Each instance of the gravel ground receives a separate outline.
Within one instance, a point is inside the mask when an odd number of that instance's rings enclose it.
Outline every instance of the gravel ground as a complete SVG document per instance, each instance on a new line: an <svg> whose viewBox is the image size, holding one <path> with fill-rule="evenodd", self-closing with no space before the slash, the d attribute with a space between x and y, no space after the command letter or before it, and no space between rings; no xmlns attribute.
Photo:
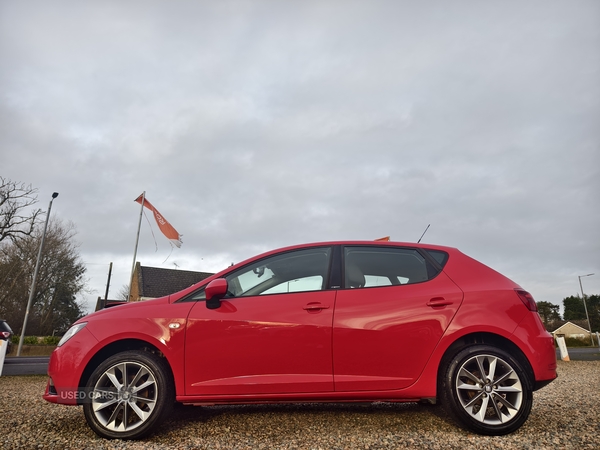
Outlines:
<svg viewBox="0 0 600 450"><path fill-rule="evenodd" d="M559 379L534 394L533 412L523 427L513 435L498 437L477 436L456 427L439 407L410 404L323 404L200 407L178 407L170 419L157 429L153 436L138 442L100 439L88 428L81 408L49 404L41 398L46 382L45 376L0 377L0 449L85 449L156 449L160 448L199 449L373 449L412 447L434 449L456 448L509 449L600 449L600 361L558 361Z"/></svg>

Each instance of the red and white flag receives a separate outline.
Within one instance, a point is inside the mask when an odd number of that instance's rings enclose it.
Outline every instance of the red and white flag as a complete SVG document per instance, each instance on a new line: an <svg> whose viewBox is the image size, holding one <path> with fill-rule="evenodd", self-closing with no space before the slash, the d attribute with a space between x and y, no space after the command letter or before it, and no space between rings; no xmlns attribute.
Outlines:
<svg viewBox="0 0 600 450"><path fill-rule="evenodd" d="M179 248L182 245L181 236L175 229L159 212L145 197L143 193L134 201L141 204L148 209L153 212L156 221L162 233L168 238L171 243Z"/></svg>

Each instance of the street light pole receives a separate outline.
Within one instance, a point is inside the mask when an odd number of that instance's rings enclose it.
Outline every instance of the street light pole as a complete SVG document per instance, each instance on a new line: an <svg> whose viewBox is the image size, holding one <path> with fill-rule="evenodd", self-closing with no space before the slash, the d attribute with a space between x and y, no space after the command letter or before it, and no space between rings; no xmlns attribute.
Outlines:
<svg viewBox="0 0 600 450"><path fill-rule="evenodd" d="M59 195L57 192L54 192L50 201L40 245L35 268L27 306L22 329L17 352L17 356L20 356L23 344L28 317L35 293L37 278L41 262L46 233L52 205L53 200Z"/></svg>
<svg viewBox="0 0 600 450"><path fill-rule="evenodd" d="M591 327L587 308L584 291L583 291L581 279L583 277L593 276L594 274L595 273L591 273L586 275L580 276L578 276L580 287L582 293L582 297L585 311L588 324L588 328L590 332L590 337L592 345L593 347L593 342L592 331Z"/></svg>

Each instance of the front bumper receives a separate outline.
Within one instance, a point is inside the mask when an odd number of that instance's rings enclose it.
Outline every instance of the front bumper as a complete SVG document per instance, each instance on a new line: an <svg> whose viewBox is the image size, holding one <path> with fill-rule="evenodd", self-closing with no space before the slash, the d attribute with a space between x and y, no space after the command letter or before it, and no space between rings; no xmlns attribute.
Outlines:
<svg viewBox="0 0 600 450"><path fill-rule="evenodd" d="M89 355L94 353L90 351L98 342L92 334L85 328L63 345L55 349L50 358L48 369L49 379L43 397L48 402L69 405L76 405L81 403L81 396L84 395L84 387L79 385L86 366L89 361Z"/></svg>

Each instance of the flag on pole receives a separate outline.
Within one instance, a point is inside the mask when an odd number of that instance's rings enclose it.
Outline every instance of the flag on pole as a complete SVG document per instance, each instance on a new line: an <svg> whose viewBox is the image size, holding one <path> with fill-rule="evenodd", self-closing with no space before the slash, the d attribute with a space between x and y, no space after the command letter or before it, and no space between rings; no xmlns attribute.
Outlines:
<svg viewBox="0 0 600 450"><path fill-rule="evenodd" d="M139 203L153 212L156 221L161 231L167 238L171 243L179 248L182 245L181 236L175 229L159 212L145 197L142 193L135 201L135 202Z"/></svg>

